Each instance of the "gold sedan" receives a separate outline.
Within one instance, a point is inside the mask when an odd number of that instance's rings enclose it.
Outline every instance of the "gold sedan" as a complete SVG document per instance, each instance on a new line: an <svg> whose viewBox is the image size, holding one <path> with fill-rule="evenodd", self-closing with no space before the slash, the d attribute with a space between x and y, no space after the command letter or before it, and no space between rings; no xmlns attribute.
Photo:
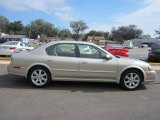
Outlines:
<svg viewBox="0 0 160 120"><path fill-rule="evenodd" d="M33 85L37 87L43 87L48 85L52 80L63 81L91 81L110 82L114 82L120 84L124 88L129 90L133 90L138 88L141 84L147 81L155 81L156 73L148 63L138 60L126 58L117 57L111 54L93 43L76 41L54 41L41 46L40 47L30 51L23 51L19 53L14 53L12 56L10 65L8 67L8 73L13 74L20 75L25 77L30 80Z"/></svg>

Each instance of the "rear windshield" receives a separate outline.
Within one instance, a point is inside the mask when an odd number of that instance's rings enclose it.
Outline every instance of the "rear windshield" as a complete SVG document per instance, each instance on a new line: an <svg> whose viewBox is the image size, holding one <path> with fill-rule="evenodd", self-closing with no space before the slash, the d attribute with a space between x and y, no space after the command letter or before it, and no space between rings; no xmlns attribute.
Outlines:
<svg viewBox="0 0 160 120"><path fill-rule="evenodd" d="M12 41L3 43L3 45L17 45L19 43L15 41L10 42Z"/></svg>

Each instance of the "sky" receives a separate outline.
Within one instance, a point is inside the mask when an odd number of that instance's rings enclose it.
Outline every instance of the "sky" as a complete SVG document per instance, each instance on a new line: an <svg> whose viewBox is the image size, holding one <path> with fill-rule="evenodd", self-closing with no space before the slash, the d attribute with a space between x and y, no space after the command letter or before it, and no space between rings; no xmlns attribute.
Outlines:
<svg viewBox="0 0 160 120"><path fill-rule="evenodd" d="M149 34L154 37L155 35L155 30L156 30L160 29L160 0L0 0L0 15L3 16L7 17L11 22L14 21L21 20L24 25L26 25L30 23L30 22L40 18L45 20L46 21L50 22L60 29L64 29L66 28L70 29L70 21L74 21L81 20L85 21L89 28L85 31L87 32L91 30L102 31L109 31L114 27L116 28L120 26L126 26L131 24L135 24L139 28L143 30L145 34Z"/></svg>

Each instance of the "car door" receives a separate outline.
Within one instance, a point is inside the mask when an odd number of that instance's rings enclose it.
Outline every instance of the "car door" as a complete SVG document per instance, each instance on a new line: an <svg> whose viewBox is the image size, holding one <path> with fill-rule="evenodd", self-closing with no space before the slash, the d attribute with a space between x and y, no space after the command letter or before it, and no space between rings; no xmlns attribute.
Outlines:
<svg viewBox="0 0 160 120"><path fill-rule="evenodd" d="M54 77L57 78L78 78L79 61L79 60L76 56L76 49L74 44L70 43L61 43L53 45L52 45L46 48L46 53L48 54L47 59L47 64L51 67L53 74Z"/></svg>
<svg viewBox="0 0 160 120"><path fill-rule="evenodd" d="M78 44L79 51L80 63L79 74L79 78L92 79L90 80L99 79L107 79L114 80L116 79L117 67L117 60L112 58L113 59L109 59L111 60L104 59L106 55L106 53L97 47L90 45L82 44Z"/></svg>

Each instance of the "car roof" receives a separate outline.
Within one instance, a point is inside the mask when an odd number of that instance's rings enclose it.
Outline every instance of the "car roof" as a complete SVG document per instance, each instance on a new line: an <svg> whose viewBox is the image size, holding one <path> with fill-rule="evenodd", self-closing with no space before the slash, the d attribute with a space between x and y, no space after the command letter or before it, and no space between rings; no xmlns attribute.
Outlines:
<svg viewBox="0 0 160 120"><path fill-rule="evenodd" d="M86 44L95 44L90 42L84 41L67 41L63 40L61 41L52 41L49 43L73 43Z"/></svg>
<svg viewBox="0 0 160 120"><path fill-rule="evenodd" d="M59 41L52 41L44 45L45 46L47 46L59 43L71 43L78 44L82 44L95 45L95 44L91 42L79 41L68 41L63 40Z"/></svg>

